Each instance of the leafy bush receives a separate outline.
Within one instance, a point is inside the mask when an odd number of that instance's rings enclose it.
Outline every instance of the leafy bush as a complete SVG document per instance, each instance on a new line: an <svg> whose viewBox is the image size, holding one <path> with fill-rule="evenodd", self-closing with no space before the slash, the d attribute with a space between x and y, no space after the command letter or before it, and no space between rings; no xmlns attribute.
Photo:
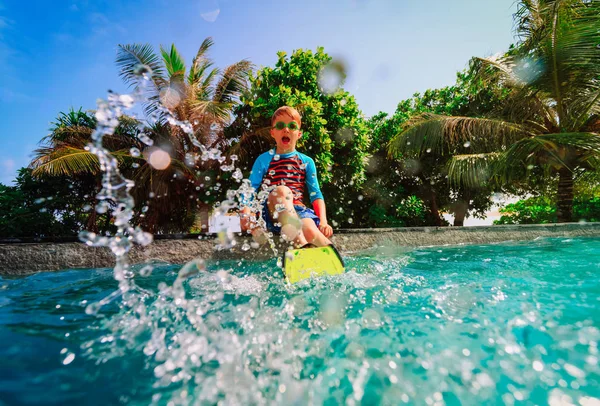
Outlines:
<svg viewBox="0 0 600 406"><path fill-rule="evenodd" d="M557 204L553 199L544 196L540 196L518 201L499 210L502 215L500 219L494 221L494 225L511 224L544 224L557 222ZM573 204L573 221L580 221L595 222L600 221L600 197L575 197Z"/></svg>

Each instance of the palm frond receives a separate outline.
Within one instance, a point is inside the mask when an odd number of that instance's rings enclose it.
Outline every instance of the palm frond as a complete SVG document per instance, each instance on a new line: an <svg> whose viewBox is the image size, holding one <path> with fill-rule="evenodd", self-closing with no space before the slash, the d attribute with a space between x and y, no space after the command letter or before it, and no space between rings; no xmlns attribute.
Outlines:
<svg viewBox="0 0 600 406"><path fill-rule="evenodd" d="M388 150L391 156L398 156L402 153L419 156L428 153L451 154L468 148L472 151L489 151L504 145L508 145L521 138L533 135L533 131L524 125L509 122L504 120L496 119L464 117L450 117L426 113L408 121L404 131L394 137L390 142Z"/></svg>
<svg viewBox="0 0 600 406"><path fill-rule="evenodd" d="M536 46L545 33L546 29L545 8L541 0L521 0L519 7L514 16L515 22L515 30L522 46L527 50L530 50Z"/></svg>
<svg viewBox="0 0 600 406"><path fill-rule="evenodd" d="M100 169L98 159L96 155L84 149L65 147L60 149L39 149L35 152L38 158L33 160L29 167L33 168L32 175L37 176L44 174L53 176L62 175L70 175L82 173L86 173L97 174Z"/></svg>
<svg viewBox="0 0 600 406"><path fill-rule="evenodd" d="M241 93L247 88L247 81L248 75L253 65L247 60L243 60L227 67L218 83L217 83L213 97L213 101L221 103L231 103L236 101Z"/></svg>
<svg viewBox="0 0 600 406"><path fill-rule="evenodd" d="M127 85L137 85L140 80L140 76L139 71L140 65L144 65L148 67L152 70L152 80L158 89L164 81L164 70L159 56L155 54L150 44L118 44L116 64L119 69L119 75Z"/></svg>
<svg viewBox="0 0 600 406"><path fill-rule="evenodd" d="M41 143L48 145L71 144L83 147L91 140L91 135L94 129L86 126L76 125L71 126L65 126L56 128L52 133L42 139Z"/></svg>
<svg viewBox="0 0 600 406"><path fill-rule="evenodd" d="M595 133L556 133L540 135L520 140L514 144L506 151L506 155L510 161L506 166L517 166L536 165L543 164L551 168L557 169L560 167L565 167L573 170L575 165L593 157L600 157L600 135Z"/></svg>
<svg viewBox="0 0 600 406"><path fill-rule="evenodd" d="M173 43L169 52L161 45L160 48L161 54L169 77L172 82L175 77L177 81L182 81L185 74L186 66L181 55Z"/></svg>
<svg viewBox="0 0 600 406"><path fill-rule="evenodd" d="M448 180L451 185L460 186L470 189L476 189L481 187L490 182L493 175L494 164L500 159L501 153L484 153L482 154L466 154L453 156L447 163Z"/></svg>
<svg viewBox="0 0 600 406"><path fill-rule="evenodd" d="M189 72L188 79L188 83L191 85L195 85L202 81L203 74L214 64L206 55L209 49L213 46L214 42L211 37L207 37L201 44L197 53L193 60L192 65Z"/></svg>

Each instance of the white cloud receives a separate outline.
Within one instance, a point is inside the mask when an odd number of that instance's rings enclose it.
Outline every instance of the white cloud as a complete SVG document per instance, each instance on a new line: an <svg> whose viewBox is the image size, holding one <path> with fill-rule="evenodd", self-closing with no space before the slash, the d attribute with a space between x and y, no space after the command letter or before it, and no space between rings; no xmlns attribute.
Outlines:
<svg viewBox="0 0 600 406"><path fill-rule="evenodd" d="M100 13L91 13L89 17L91 24L91 30L95 37L102 37L107 36L113 33L123 34L127 34L127 29L119 24L113 22L107 18L104 14Z"/></svg>

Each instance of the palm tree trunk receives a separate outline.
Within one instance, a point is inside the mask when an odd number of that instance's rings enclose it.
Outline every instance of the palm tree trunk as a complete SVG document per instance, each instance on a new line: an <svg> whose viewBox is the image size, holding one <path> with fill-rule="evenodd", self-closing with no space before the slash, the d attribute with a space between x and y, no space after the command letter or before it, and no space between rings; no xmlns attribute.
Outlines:
<svg viewBox="0 0 600 406"><path fill-rule="evenodd" d="M562 167L559 171L558 195L558 199L557 222L572 222L573 194L573 174L568 168Z"/></svg>
<svg viewBox="0 0 600 406"><path fill-rule="evenodd" d="M90 213L88 217L86 226L86 230L91 231L97 233L99 229L98 230L98 225L96 221L97 219L96 205L96 201L94 199L93 206L90 211Z"/></svg>
<svg viewBox="0 0 600 406"><path fill-rule="evenodd" d="M440 227L442 224L441 218L439 213L439 209L437 203L437 199L435 191L432 188L430 191L429 203L430 205L430 210L432 214L434 221L434 225Z"/></svg>
<svg viewBox="0 0 600 406"><path fill-rule="evenodd" d="M458 201L455 207L454 214L454 221L453 225L456 226L464 226L464 220L466 216L468 209L468 203L463 201Z"/></svg>

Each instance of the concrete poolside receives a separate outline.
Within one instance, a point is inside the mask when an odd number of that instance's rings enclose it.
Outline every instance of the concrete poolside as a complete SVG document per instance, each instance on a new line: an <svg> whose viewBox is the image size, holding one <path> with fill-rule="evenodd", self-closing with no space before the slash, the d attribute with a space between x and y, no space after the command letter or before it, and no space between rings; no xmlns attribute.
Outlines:
<svg viewBox="0 0 600 406"><path fill-rule="evenodd" d="M549 237L600 237L600 223L563 223L561 224L485 226L473 227L427 227L337 230L332 240L343 255L352 255L370 250L408 248L431 246L496 243L506 241L523 241ZM108 249L90 247L70 237L49 242L20 239L0 241L0 275L7 276L27 275L36 272L83 268L104 268L114 266L114 258ZM237 259L260 260L272 257L274 253L266 247L244 251L240 247L251 238L236 236L237 244L234 249L225 251L215 251L216 234L202 235L160 235L155 237L155 241L147 247L135 246L130 253L131 264L136 264L153 261L182 264L194 258L211 259Z"/></svg>

